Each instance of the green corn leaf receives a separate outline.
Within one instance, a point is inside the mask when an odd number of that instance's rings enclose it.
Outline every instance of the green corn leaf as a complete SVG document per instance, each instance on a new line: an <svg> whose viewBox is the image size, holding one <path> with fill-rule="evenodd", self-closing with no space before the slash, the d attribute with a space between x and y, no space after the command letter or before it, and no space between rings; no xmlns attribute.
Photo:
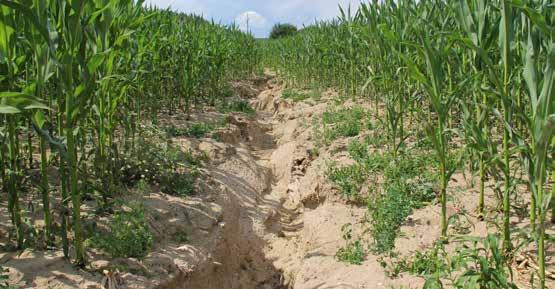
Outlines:
<svg viewBox="0 0 555 289"><path fill-rule="evenodd" d="M10 113L8 114L18 113L22 112L26 110L37 109L49 109L47 106L41 103L32 96L24 93L14 92L0 92L0 105L3 105L2 113Z"/></svg>
<svg viewBox="0 0 555 289"><path fill-rule="evenodd" d="M19 13L27 18L34 26L46 42L50 42L49 34L48 31L44 25L38 22L39 17L33 13L33 11L28 7L26 7L17 2L13 1L5 0L0 0L0 5L4 5L13 9Z"/></svg>
<svg viewBox="0 0 555 289"><path fill-rule="evenodd" d="M106 53L109 53L107 52L103 52L105 53L100 53L96 54L90 58L87 64L87 67L89 71L89 73L95 73L100 65L103 63L106 57Z"/></svg>
<svg viewBox="0 0 555 289"><path fill-rule="evenodd" d="M43 112L39 110L35 112L32 117L32 121L37 124L38 127L42 129L44 126L46 122L46 118Z"/></svg>
<svg viewBox="0 0 555 289"><path fill-rule="evenodd" d="M0 114L17 114L22 112L21 110L15 107L6 105L4 104L0 104Z"/></svg>

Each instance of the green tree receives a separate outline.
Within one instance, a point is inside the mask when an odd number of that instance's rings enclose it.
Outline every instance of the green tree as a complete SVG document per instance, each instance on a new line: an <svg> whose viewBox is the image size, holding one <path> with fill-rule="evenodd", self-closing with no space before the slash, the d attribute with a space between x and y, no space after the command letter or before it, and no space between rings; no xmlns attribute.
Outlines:
<svg viewBox="0 0 555 289"><path fill-rule="evenodd" d="M287 23L279 23L274 25L271 31L270 35L270 39L277 39L295 35L297 31L297 27L295 25Z"/></svg>

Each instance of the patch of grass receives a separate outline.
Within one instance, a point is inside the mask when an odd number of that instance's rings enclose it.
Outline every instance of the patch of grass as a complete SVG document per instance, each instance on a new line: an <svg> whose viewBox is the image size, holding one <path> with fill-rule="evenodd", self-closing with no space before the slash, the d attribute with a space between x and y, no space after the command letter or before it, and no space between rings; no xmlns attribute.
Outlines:
<svg viewBox="0 0 555 289"><path fill-rule="evenodd" d="M385 268L388 275L393 278L398 277L402 272L406 272L423 277L430 276L438 273L439 272L446 272L450 270L450 266L447 262L448 258L442 242L439 241L434 244L434 246L428 250L418 251L412 256L408 258L404 258L397 260L395 260L390 264L382 260L381 265Z"/></svg>
<svg viewBox="0 0 555 289"><path fill-rule="evenodd" d="M219 102L217 106L217 110L221 113L239 112L250 116L254 116L256 113L256 111L247 100L239 99L230 99L223 101Z"/></svg>
<svg viewBox="0 0 555 289"><path fill-rule="evenodd" d="M150 184L146 181L142 179L136 183L135 188L136 193L140 195L145 195L150 193L152 189L151 190Z"/></svg>
<svg viewBox="0 0 555 289"><path fill-rule="evenodd" d="M342 227L343 239L347 241L347 245L339 249L336 254L336 258L340 261L355 265L361 265L364 260L364 253L362 243L360 240L353 240L353 233L352 224L347 224Z"/></svg>
<svg viewBox="0 0 555 289"><path fill-rule="evenodd" d="M181 244L190 242L190 239L188 233L183 231L181 232L177 232L173 235L173 239L177 242Z"/></svg>
<svg viewBox="0 0 555 289"><path fill-rule="evenodd" d="M377 193L369 195L368 202L368 207L371 217L371 231L373 239L372 249L378 253L390 252L394 247L399 228L414 209L419 208L437 198L434 190L437 186L438 180L436 174L438 161L433 153L427 150L414 149L403 153L395 157L389 153L382 153L378 150L371 150L372 147L376 148L383 145L386 141L383 134L376 133L351 141L347 146L347 151L350 157L356 163L346 166L340 167L333 163L328 166L327 178L339 188L340 193L351 200L360 200L360 192L371 176L383 176L383 180L380 180L381 186L368 188ZM357 135L364 126L373 127L364 121L366 113L361 107L352 107L324 113L322 120L323 129L318 130L324 140L330 140L340 135L345 136ZM347 126L355 128L339 130Z"/></svg>
<svg viewBox="0 0 555 289"><path fill-rule="evenodd" d="M165 127L165 131L168 137L180 137L185 136L189 137L202 138L207 136L211 132L216 128L213 124L202 122L198 122L190 125L186 128L181 128L174 126Z"/></svg>
<svg viewBox="0 0 555 289"><path fill-rule="evenodd" d="M432 275L439 271L447 271L449 266L446 261L446 253L442 242L437 242L430 250L424 251L417 251L410 262L407 267L407 271L413 274L416 274L420 276L425 276Z"/></svg>
<svg viewBox="0 0 555 289"><path fill-rule="evenodd" d="M434 173L434 167L437 162L432 154L428 152L417 152L401 155L394 159L390 154L370 153L368 139L354 140L347 145L347 151L355 163L349 166L339 167L333 163L328 167L327 178L339 188L340 193L345 197L353 201L360 200L360 192L371 175L382 173L384 178L382 188L378 189L379 193L369 197L368 208L371 215L371 230L374 241L372 247L375 252L382 253L390 251L394 248L399 228L414 209L419 208L436 198L435 190L437 179Z"/></svg>
<svg viewBox="0 0 555 289"><path fill-rule="evenodd" d="M362 188L371 175L382 173L384 178L381 194L376 194L369 199L368 206L371 216L371 230L374 241L373 248L377 253L383 253L393 250L398 229L415 208L418 208L431 201L436 197L434 189L438 180L434 174L434 166L437 162L431 153L414 151L410 154L401 155L394 159L390 154L377 152L369 153L369 145L366 138L361 141L353 140L348 144L347 149L350 157L354 160L355 164L339 168L335 164L329 165L328 178L334 185L338 186L342 195L352 200L357 199Z"/></svg>
<svg viewBox="0 0 555 289"><path fill-rule="evenodd" d="M422 161L426 159L418 155L403 155L396 162L390 163L385 167L384 172L385 181L382 195L377 196L367 204L371 215L371 230L374 241L373 248L377 253L384 253L393 249L399 228L414 209L419 208L431 201L436 197L434 189L436 183L435 176L430 173L422 174L422 172L430 170L429 163Z"/></svg>
<svg viewBox="0 0 555 289"><path fill-rule="evenodd" d="M364 109L358 106L347 108L342 108L338 110L329 110L325 112L322 117L323 124L335 124L345 122L353 122L355 121L359 122L365 118L366 112Z"/></svg>
<svg viewBox="0 0 555 289"><path fill-rule="evenodd" d="M322 95L322 92L318 89L312 89L308 91L301 91L289 89L285 89L282 93L282 98L285 99L289 99L295 102L298 102L303 101L309 99L314 100L316 101L320 99Z"/></svg>
<svg viewBox="0 0 555 289"><path fill-rule="evenodd" d="M115 163L116 167L114 170L115 176L121 184L131 187L137 186L137 192L144 192L148 189L146 185L159 185L163 193L179 196L187 196L193 194L197 178L200 174L201 159L194 156L189 152L185 152L168 142L155 142L157 141L146 138L137 143L137 153L130 156L116 159Z"/></svg>
<svg viewBox="0 0 555 289"><path fill-rule="evenodd" d="M200 175L200 160L196 158L190 153L186 153L176 148L167 151L166 156L167 160L171 161L175 165L175 169L169 173L161 175L159 180L160 188L162 192L176 196L184 197L189 196L194 194L196 181Z"/></svg>
<svg viewBox="0 0 555 289"><path fill-rule="evenodd" d="M311 157L314 158L318 157L320 154L319 150L317 149L319 148L310 148L312 149L308 149L308 152Z"/></svg>
<svg viewBox="0 0 555 289"><path fill-rule="evenodd" d="M381 128L375 128L373 133L371 135L367 135L365 138L365 142L369 145L374 146L372 147L378 148L384 146L387 141L387 136L379 129Z"/></svg>
<svg viewBox="0 0 555 289"><path fill-rule="evenodd" d="M367 112L360 107L356 106L349 108L343 108L336 110L334 109L326 111L322 116L322 125L317 127L315 133L318 140L322 145L329 145L334 140L340 137L353 137L359 135L363 128L368 127L367 116Z"/></svg>
<svg viewBox="0 0 555 289"><path fill-rule="evenodd" d="M191 167L186 173L180 172L176 172L172 174L163 175L160 180L160 188L162 192L172 195L181 197L185 197L193 195L195 191L196 187L196 181L200 174L198 167Z"/></svg>
<svg viewBox="0 0 555 289"><path fill-rule="evenodd" d="M340 192L343 196L352 200L355 200L359 198L359 193L371 174L377 171L383 170L388 164L390 159L387 155L377 154L379 153L370 154L368 150L368 146L365 141L360 142L355 139L348 144L347 149L350 157L355 160L355 164L342 167L338 167L335 163L331 163L328 167L327 178L335 185L339 187Z"/></svg>
<svg viewBox="0 0 555 289"><path fill-rule="evenodd" d="M178 137L185 136L186 134L186 130L182 128L177 127L172 125L165 128L164 130L166 133L168 137Z"/></svg>
<svg viewBox="0 0 555 289"><path fill-rule="evenodd" d="M350 243L346 246L337 250L336 257L339 261L355 265L361 265L364 260L364 255L362 247L360 240L355 241Z"/></svg>
<svg viewBox="0 0 555 289"><path fill-rule="evenodd" d="M194 123L188 127L185 131L185 136L198 138L202 138L215 129L213 125L208 123L200 122L198 123Z"/></svg>
<svg viewBox="0 0 555 289"><path fill-rule="evenodd" d="M389 186L385 191L385 195L381 196L370 202L368 206L371 213L372 219L371 221L372 225L371 233L374 240L373 249L380 253L388 251L394 248L395 240L398 233L398 229L412 210L412 201L407 198L406 187L399 183L398 186Z"/></svg>
<svg viewBox="0 0 555 289"><path fill-rule="evenodd" d="M395 165L390 165L385 168L384 173L385 177L390 180L400 179L401 178L407 180L412 178L416 178L430 180L435 179L435 173L434 171L438 163L435 154L426 151L424 152L414 150L399 156L395 162Z"/></svg>
<svg viewBox="0 0 555 289"><path fill-rule="evenodd" d="M461 243L453 254L449 255L446 251L443 244L439 241L429 250L421 252L417 252L409 259L400 260L393 265L393 272L389 275L396 276L401 272L408 272L422 277L426 279L424 289L444 288L444 284L449 283L452 288L461 289L480 289L485 288L490 289L517 289L516 285L511 282L511 275L509 261L502 252L500 245L499 236L491 234L484 239L476 237L460 237L458 241Z"/></svg>
<svg viewBox="0 0 555 289"><path fill-rule="evenodd" d="M347 150L349 154L352 159L359 163L363 163L369 155L368 145L364 142L361 142L354 140L348 143Z"/></svg>
<svg viewBox="0 0 555 289"><path fill-rule="evenodd" d="M368 178L367 170L361 165L357 163L349 166L342 167L338 167L334 164L329 165L327 175L329 180L335 185L339 187L340 192L343 196L352 200L357 199L362 186Z"/></svg>
<svg viewBox="0 0 555 289"><path fill-rule="evenodd" d="M335 163L331 163L328 167L327 175L329 180L338 187L341 194L352 201L358 200L360 191L372 173L382 170L389 165L390 159L389 155L384 155L377 153L370 154L368 150L368 146L365 140L362 141L354 140L347 145L347 150L350 156L355 162L354 164L342 167L338 167Z"/></svg>
<svg viewBox="0 0 555 289"><path fill-rule="evenodd" d="M136 258L142 258L146 256L153 245L153 237L144 214L144 208L142 204L135 202L128 204L129 210L116 213L113 217L109 224L109 232L102 234L98 234L92 238L93 245L105 251L113 257Z"/></svg>

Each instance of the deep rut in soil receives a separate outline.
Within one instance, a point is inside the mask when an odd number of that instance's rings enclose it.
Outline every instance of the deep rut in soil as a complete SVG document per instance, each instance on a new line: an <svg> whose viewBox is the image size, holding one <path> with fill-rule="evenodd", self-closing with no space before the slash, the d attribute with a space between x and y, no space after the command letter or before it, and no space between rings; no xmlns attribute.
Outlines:
<svg viewBox="0 0 555 289"><path fill-rule="evenodd" d="M230 154L224 156L208 169L212 182L221 187L223 194L218 195L224 216L219 225L223 228L218 245L210 257L210 261L203 264L190 273L179 276L160 288L231 289L282 289L289 288L282 272L273 266L273 260L268 259L265 252L269 242L265 239L267 225L281 203L271 197L276 185L276 179L285 172L276 171L277 166L272 157L277 148L272 125L275 115L266 111L258 111L253 118L237 116L230 118L230 122L239 128L238 138L224 135L222 139L234 139L234 148ZM252 101L255 107L260 107L258 98ZM266 94L269 88L265 88L260 95Z"/></svg>
<svg viewBox="0 0 555 289"><path fill-rule="evenodd" d="M360 267L339 262L335 256L337 251L346 244L341 232L345 224L353 223L354 233L361 237L365 229L367 209L363 206L355 206L344 201L326 179L326 170L330 160L342 162L341 154L336 152L345 150L347 140L339 140L315 153L314 122L322 116L336 95L332 92L323 94L321 100L314 102L292 102L281 98L282 88L271 79L252 98L251 105L257 109L256 117L234 116L228 120L236 129L230 133L224 132L219 138L228 146L219 153L208 153L217 156L208 170L214 201L222 207L222 216L219 224L218 241L207 260L165 288L212 289L334 289L351 288L384 289L402 285L408 288L419 288L422 284L416 277L406 276L393 280L388 277L377 257L369 255Z"/></svg>

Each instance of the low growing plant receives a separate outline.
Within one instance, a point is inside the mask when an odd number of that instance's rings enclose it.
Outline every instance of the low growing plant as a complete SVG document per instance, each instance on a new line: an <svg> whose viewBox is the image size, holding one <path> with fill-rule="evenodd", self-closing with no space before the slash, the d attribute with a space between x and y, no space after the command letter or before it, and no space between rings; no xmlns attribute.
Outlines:
<svg viewBox="0 0 555 289"><path fill-rule="evenodd" d="M368 126L367 117L368 113L361 107L355 106L356 107L344 108L337 110L332 109L325 112L322 116L322 129L320 132L320 137L323 144L329 144L334 140L340 137L353 137L358 135L364 128Z"/></svg>
<svg viewBox="0 0 555 289"><path fill-rule="evenodd" d="M126 211L117 212L113 217L109 224L109 232L102 234L98 233L93 238L93 245L103 250L113 257L134 258L142 258L146 256L153 245L153 236L145 217L144 208L142 204L132 201Z"/></svg>
<svg viewBox="0 0 555 289"><path fill-rule="evenodd" d="M338 167L334 164L330 165L327 174L329 179L334 185L338 186L340 191L341 195L352 200L357 198L362 187L368 177L367 172L364 167L357 163L349 166L342 167Z"/></svg>
<svg viewBox="0 0 555 289"><path fill-rule="evenodd" d="M201 165L200 160L195 157L189 152L185 152L168 142L157 142L148 138L146 138L137 144L138 154L121 158L114 162L117 166L115 170L116 176L122 184L132 187L140 181L153 185L160 185L162 192L174 195L181 196L192 195L196 181L200 173L199 166Z"/></svg>
<svg viewBox="0 0 555 289"><path fill-rule="evenodd" d="M374 241L373 248L376 252L383 253L390 251L394 248L396 238L398 234L398 229L405 221L415 208L419 208L431 201L436 197L434 190L436 181L433 174L422 174L422 172L429 170L429 164L427 154L414 154L408 155L398 156L397 161L386 163L383 170L385 180L382 194L376 196L367 204L371 215L371 230Z"/></svg>
<svg viewBox="0 0 555 289"><path fill-rule="evenodd" d="M254 116L256 113L256 111L247 100L239 99L232 99L230 100L225 100L219 103L218 102L217 108L220 113L240 112L250 116Z"/></svg>
<svg viewBox="0 0 555 289"><path fill-rule="evenodd" d="M301 91L289 89L285 89L282 93L282 98L285 99L289 99L295 102L300 102L309 99L316 101L320 99L322 95L321 91L317 89L312 89L308 91Z"/></svg>
<svg viewBox="0 0 555 289"><path fill-rule="evenodd" d="M355 265L361 265L364 260L364 255L362 243L360 240L353 240L353 231L352 224L346 224L342 226L343 239L347 242L346 246L339 249L336 254L336 258L340 261Z"/></svg>

